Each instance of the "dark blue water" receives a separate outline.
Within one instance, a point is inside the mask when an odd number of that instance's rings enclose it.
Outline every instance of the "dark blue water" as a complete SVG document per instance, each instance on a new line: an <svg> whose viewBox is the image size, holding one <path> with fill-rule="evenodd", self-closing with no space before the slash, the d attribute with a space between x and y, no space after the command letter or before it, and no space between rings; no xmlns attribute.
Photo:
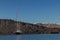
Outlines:
<svg viewBox="0 0 60 40"><path fill-rule="evenodd" d="M60 34L32 34L30 35L17 35L19 36L15 35L0 35L0 40L16 40L18 37L18 40L60 40Z"/></svg>

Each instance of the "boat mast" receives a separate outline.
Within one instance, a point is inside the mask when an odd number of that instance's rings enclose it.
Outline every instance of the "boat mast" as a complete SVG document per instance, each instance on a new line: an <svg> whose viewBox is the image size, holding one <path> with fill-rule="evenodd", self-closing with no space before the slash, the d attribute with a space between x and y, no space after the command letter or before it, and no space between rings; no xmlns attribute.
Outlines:
<svg viewBox="0 0 60 40"><path fill-rule="evenodd" d="M20 26L18 22L18 1L15 2L17 2L16 5L16 16L17 26L16 24L17 29L16 32L20 32Z"/></svg>

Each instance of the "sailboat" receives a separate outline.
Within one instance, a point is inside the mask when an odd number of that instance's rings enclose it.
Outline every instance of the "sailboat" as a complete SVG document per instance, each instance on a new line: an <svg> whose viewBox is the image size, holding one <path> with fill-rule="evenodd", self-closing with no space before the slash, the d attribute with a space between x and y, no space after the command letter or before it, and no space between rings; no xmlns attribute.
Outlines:
<svg viewBox="0 0 60 40"><path fill-rule="evenodd" d="M17 3L16 8L16 23L17 21L16 25L16 29L17 27L15 34L19 34L23 33L20 29L20 23L18 21L19 18L18 17L19 13L18 15L18 0L16 0L16 5Z"/></svg>

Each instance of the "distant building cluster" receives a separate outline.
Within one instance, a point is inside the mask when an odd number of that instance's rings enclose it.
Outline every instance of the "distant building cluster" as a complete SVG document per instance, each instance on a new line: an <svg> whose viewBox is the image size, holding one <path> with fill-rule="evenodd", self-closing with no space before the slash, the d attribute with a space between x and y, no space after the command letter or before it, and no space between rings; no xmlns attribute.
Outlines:
<svg viewBox="0 0 60 40"><path fill-rule="evenodd" d="M56 24L48 24L36 23L34 24L22 22L17 21L19 22L9 19L0 19L0 34L12 34L16 33L17 27L16 28L18 22L18 27L20 28L20 32L21 30L23 34L58 34L56 33L60 34L60 25Z"/></svg>

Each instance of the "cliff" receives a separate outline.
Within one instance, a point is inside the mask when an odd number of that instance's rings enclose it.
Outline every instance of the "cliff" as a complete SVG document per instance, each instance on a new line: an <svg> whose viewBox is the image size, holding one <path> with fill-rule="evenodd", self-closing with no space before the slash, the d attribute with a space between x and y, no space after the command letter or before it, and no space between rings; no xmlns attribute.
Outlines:
<svg viewBox="0 0 60 40"><path fill-rule="evenodd" d="M56 24L46 24L38 23L34 24L22 22L18 21L18 25L20 25L18 27L20 27L20 31L21 30L23 34L51 34L60 33L60 25ZM0 19L0 34L12 34L16 33L17 28L17 21L9 19Z"/></svg>

